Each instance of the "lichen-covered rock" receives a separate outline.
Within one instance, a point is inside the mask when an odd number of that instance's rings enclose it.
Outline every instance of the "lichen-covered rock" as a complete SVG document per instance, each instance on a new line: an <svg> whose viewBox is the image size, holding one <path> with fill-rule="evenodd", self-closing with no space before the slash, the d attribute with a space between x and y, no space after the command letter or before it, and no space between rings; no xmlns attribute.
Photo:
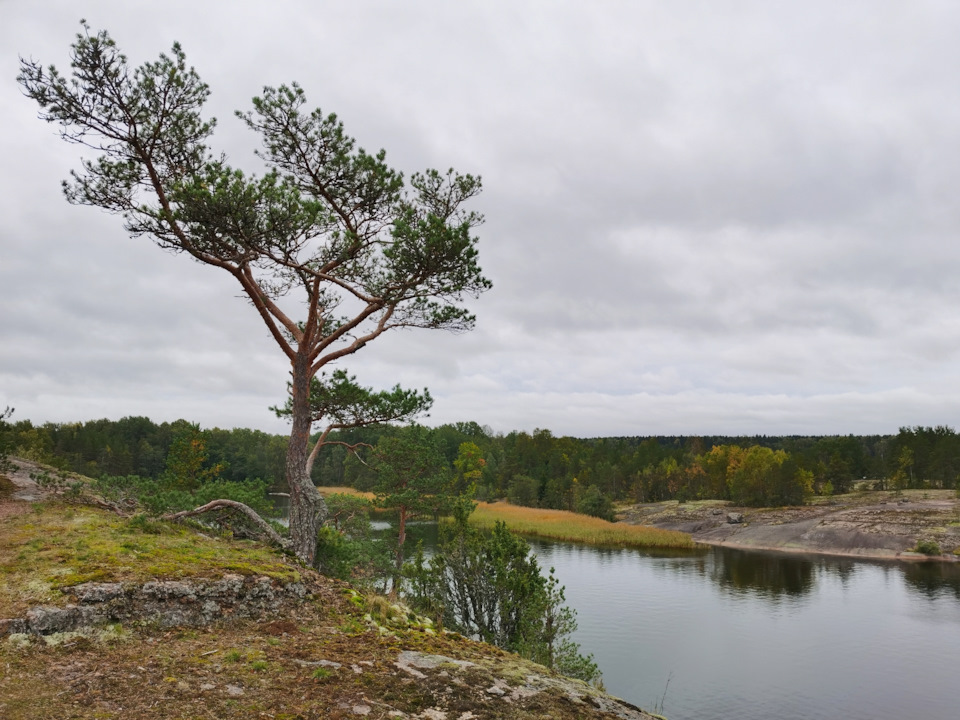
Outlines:
<svg viewBox="0 0 960 720"><path fill-rule="evenodd" d="M140 621L153 622L165 627L180 626L203 626L228 616L254 618L279 612L286 606L300 602L310 593L302 582L282 584L267 577L245 577L238 575L227 575L217 580L150 581L140 585L129 583L86 583L69 588L67 594L73 602L64 606L41 606L30 609L25 617L0 620L0 636L22 633L41 635L69 632L85 627L119 622Z"/></svg>
<svg viewBox="0 0 960 720"><path fill-rule="evenodd" d="M71 605L64 607L56 607L42 606L30 609L26 615L26 622L28 630L31 634L43 635L73 631L96 622L96 613L94 608Z"/></svg>
<svg viewBox="0 0 960 720"><path fill-rule="evenodd" d="M122 583L100 583L91 582L75 586L72 593L80 603L86 604L101 603L107 602L122 597L124 593L124 588Z"/></svg>
<svg viewBox="0 0 960 720"><path fill-rule="evenodd" d="M655 717L629 703L606 694L596 688L581 681L552 674L544 668L519 658L510 660L478 657L477 662L454 659L446 656L407 650L399 653L395 665L426 691L431 693L435 706L413 717L420 718L508 717L527 716L531 710L559 705L569 708L571 704L579 709L573 714L577 717L597 717L598 711L624 720L651 720Z"/></svg>
<svg viewBox="0 0 960 720"><path fill-rule="evenodd" d="M0 619L0 637L7 635L22 634L27 633L27 624L25 620L21 618L11 618L9 619Z"/></svg>
<svg viewBox="0 0 960 720"><path fill-rule="evenodd" d="M144 584L141 589L142 594L149 598L155 598L160 600L177 599L183 602L195 602L197 598L197 593L198 587L194 583L179 581L152 581Z"/></svg>

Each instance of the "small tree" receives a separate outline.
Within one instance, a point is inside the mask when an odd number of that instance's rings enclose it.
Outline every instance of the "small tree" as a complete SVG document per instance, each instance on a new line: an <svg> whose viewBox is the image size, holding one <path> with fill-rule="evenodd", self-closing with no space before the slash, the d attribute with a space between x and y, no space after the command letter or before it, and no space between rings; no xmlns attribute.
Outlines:
<svg viewBox="0 0 960 720"><path fill-rule="evenodd" d="M320 530L317 554L317 565L325 574L361 584L373 584L386 578L391 573L393 560L385 544L375 537L369 515L372 503L364 497L335 493L326 498L330 513L325 524Z"/></svg>
<svg viewBox="0 0 960 720"><path fill-rule="evenodd" d="M897 496L902 495L904 489L910 485L912 480L914 456L913 449L904 446L901 450L897 460L897 468L891 478L891 482L895 490Z"/></svg>
<svg viewBox="0 0 960 720"><path fill-rule="evenodd" d="M473 493L483 474L483 469L487 464L478 445L472 442L464 442L459 445L458 454L453 464L457 472L457 494Z"/></svg>
<svg viewBox="0 0 960 720"><path fill-rule="evenodd" d="M235 279L291 365L290 404L291 433L286 456L286 477L291 496L290 529L293 550L304 562L313 562L318 528L327 508L310 478L310 431L316 416L311 407L311 381L323 368L354 353L390 329L409 327L463 331L471 328L475 319L461 304L465 296L476 296L491 287L478 266L474 230L483 219L462 206L482 189L477 177L430 170L405 178L386 164L384 150L372 155L357 147L335 115L307 109L304 91L297 85L264 88L251 110L236 115L261 137L265 175L248 177L206 146L216 123L200 114L210 92L175 42L170 54L132 69L105 30L92 35L86 23L71 48L71 78L22 58L18 80L27 95L40 105L40 118L58 125L62 139L94 149L100 157L82 160L82 169L63 184L67 200L120 215L129 234L150 237L163 248L225 271Z"/></svg>
<svg viewBox="0 0 960 720"><path fill-rule="evenodd" d="M391 596L396 594L404 560L404 546L406 539L406 526L409 519L417 515L430 513L435 515L449 507L451 501L452 479L450 471L443 456L429 438L426 429L418 426L411 426L394 435L382 438L375 449L377 480L374 489L378 506L396 511L398 515L398 529L393 582L391 588Z"/></svg>
<svg viewBox="0 0 960 720"><path fill-rule="evenodd" d="M420 549L406 571L410 581L410 602L458 631L520 654L566 674L589 681L599 681L600 673L592 656L583 656L569 636L576 630L575 612L565 606L563 589L551 571L545 578L527 542L511 532L499 521L488 535L469 526L468 518L474 507L474 503L461 499L453 507L454 522L444 531L438 551L428 563Z"/></svg>
<svg viewBox="0 0 960 720"><path fill-rule="evenodd" d="M219 480L224 467L221 462L211 466L207 462L206 442L197 424L179 421L166 459L166 469L161 478L164 485L170 488L187 491L194 491L207 482Z"/></svg>

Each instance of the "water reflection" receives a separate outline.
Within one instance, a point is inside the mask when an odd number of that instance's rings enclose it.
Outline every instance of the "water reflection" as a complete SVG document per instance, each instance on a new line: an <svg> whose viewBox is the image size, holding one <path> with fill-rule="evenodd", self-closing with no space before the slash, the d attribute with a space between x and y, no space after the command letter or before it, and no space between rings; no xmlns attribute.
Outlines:
<svg viewBox="0 0 960 720"><path fill-rule="evenodd" d="M902 577L908 589L921 597L933 600L944 597L960 598L960 563L876 561L826 556L808 556L795 554L741 550L719 547L702 548L691 550L627 550L613 547L596 547L543 540L530 539L531 549L541 557L541 565L548 570L556 553L599 567L618 565L626 554L648 559L654 572L684 576L692 574L707 579L724 593L734 597L754 597L774 603L784 600L794 603L814 593L819 582L835 580L843 587L848 587L865 567L874 567L897 578ZM439 533L438 523L428 520L408 523L407 555L411 556L421 540L428 558L435 551ZM392 533L393 521L386 519L374 520L374 528L386 538Z"/></svg>
<svg viewBox="0 0 960 720"><path fill-rule="evenodd" d="M960 564L887 562L711 548L680 552L654 552L530 541L544 568L555 567L569 605L577 610L580 628L575 637L585 652L594 653L608 690L636 704L650 706L662 698L666 676L673 674L665 714L672 720L768 720L805 720L840 717L858 720L899 720L905 717L941 720L956 718L955 673L960 664ZM428 554L436 547L437 525L423 521L409 527L410 556L421 539ZM387 538L392 527L378 518L378 526Z"/></svg>
<svg viewBox="0 0 960 720"><path fill-rule="evenodd" d="M747 594L772 600L776 600L785 596L797 598L808 594L813 590L816 576L814 564L809 559L713 548L710 553L711 561L708 571L711 580L724 590L740 594Z"/></svg>
<svg viewBox="0 0 960 720"><path fill-rule="evenodd" d="M960 569L955 562L948 564L941 562L919 562L905 564L902 571L908 587L916 594L931 600L935 600L945 597L960 599Z"/></svg>
<svg viewBox="0 0 960 720"><path fill-rule="evenodd" d="M824 556L812 556L741 550L717 547L688 550L649 550L639 551L608 547L595 547L540 540L530 540L533 551L541 555L544 569L550 568L550 556L559 551L601 567L619 563L625 553L652 560L654 572L663 572L681 576L691 574L708 579L722 591L733 596L762 598L773 602L788 599L794 602L813 593L820 581L836 579L842 587L848 587L859 571L872 566L903 580L908 591L918 597L933 600L948 597L960 600L960 563L876 561ZM410 557L421 540L428 556L433 555L438 541L438 523L429 520L408 523L408 553ZM395 521L382 515L373 522L374 530L388 539ZM288 510L289 498L273 496L273 500L284 517Z"/></svg>
<svg viewBox="0 0 960 720"><path fill-rule="evenodd" d="M751 720L774 717L784 720L839 717L880 720L914 717L935 720L957 717L951 675L960 662L960 564L883 562L714 548L669 556L632 550L597 549L552 543L533 543L544 567L555 566L570 605L577 610L580 629L575 639L597 658L610 691L642 706L660 699L668 672L673 678L666 715L673 720L704 718Z"/></svg>

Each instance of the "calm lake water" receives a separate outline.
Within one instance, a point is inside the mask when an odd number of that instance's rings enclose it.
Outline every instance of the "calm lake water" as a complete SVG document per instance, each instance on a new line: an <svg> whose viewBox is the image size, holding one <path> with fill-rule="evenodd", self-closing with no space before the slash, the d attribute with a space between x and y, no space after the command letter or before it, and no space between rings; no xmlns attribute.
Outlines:
<svg viewBox="0 0 960 720"><path fill-rule="evenodd" d="M882 564L714 549L683 556L661 556L626 550L608 550L542 543L534 545L543 566L554 566L566 589L568 604L578 610L579 630L575 639L597 658L608 691L650 709L665 695L662 712L672 720L737 719L813 720L818 718L955 720L960 714L960 567L937 564Z"/></svg>
<svg viewBox="0 0 960 720"><path fill-rule="evenodd" d="M662 713L672 720L956 720L960 715L960 564L876 562L711 548L692 552L654 553L531 541L543 569L553 567L566 590L567 605L577 610L579 627L574 639L598 661L608 692L652 711L663 701ZM429 553L436 541L436 524L418 522L409 527L410 553L422 538Z"/></svg>
<svg viewBox="0 0 960 720"><path fill-rule="evenodd" d="M874 563L839 559L738 551L716 548L680 554L654 554L631 550L608 550L558 543L531 542L543 568L554 567L566 590L567 603L578 611L579 629L575 637L585 652L594 653L609 692L650 710L663 699L663 713L671 720L887 720L956 720L960 715L960 566L935 563ZM412 529L429 544L436 533L427 525Z"/></svg>

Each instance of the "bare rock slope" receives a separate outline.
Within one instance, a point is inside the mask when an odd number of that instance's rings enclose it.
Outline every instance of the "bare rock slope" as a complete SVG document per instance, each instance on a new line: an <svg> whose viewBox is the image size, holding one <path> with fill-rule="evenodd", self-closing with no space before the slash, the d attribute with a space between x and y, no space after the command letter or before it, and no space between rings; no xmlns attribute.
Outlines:
<svg viewBox="0 0 960 720"><path fill-rule="evenodd" d="M909 490L900 496L887 492L869 492L847 495L809 506L778 508L742 508L712 501L679 504L675 502L640 504L627 509L620 515L623 521L689 532L696 542L742 548L880 558L918 559L929 557L913 552L920 541L933 541L943 552L933 557L944 560L957 560L960 547L960 503L952 491L931 491Z"/></svg>

